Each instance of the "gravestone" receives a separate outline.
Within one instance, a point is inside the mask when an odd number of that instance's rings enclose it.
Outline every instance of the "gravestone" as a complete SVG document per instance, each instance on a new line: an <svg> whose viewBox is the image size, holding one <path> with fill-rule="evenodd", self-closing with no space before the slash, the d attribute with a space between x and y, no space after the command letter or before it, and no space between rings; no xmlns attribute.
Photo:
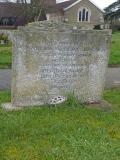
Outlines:
<svg viewBox="0 0 120 160"><path fill-rule="evenodd" d="M35 22L37 23L32 23L25 27L20 28L14 32L13 47L12 86L12 106L18 107L29 106L37 106L49 103L50 99L57 97L67 97L68 94L74 92L75 96L82 102L93 103L101 101L105 82L105 78L106 70L108 63L108 59L110 44L111 35L109 31L103 30L81 30L78 26L76 27L68 24L52 22Z"/></svg>

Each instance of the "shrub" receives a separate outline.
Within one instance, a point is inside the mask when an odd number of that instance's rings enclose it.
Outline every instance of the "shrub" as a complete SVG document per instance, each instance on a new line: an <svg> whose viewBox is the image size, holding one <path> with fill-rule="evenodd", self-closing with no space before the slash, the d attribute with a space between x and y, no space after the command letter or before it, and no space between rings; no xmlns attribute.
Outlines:
<svg viewBox="0 0 120 160"><path fill-rule="evenodd" d="M5 44L8 44L9 42L8 35L4 33L3 33L1 34L0 35L0 41L4 41Z"/></svg>

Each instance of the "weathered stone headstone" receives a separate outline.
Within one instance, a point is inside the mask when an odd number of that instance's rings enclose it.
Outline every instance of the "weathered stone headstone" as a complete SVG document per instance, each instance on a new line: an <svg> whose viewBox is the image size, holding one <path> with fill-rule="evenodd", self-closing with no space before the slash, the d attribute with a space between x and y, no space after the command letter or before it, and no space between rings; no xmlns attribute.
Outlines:
<svg viewBox="0 0 120 160"><path fill-rule="evenodd" d="M17 107L26 106L37 106L42 105L49 102L49 100L55 97L60 96L66 97L70 93L74 93L77 98L82 102L98 102L101 100L104 87L106 69L108 62L108 57L110 42L110 35L109 31L101 30L82 30L73 26L66 24L57 23L49 22L44 22L40 23L33 23L28 26L20 28L14 34L14 38L13 43L14 47L13 58L13 64L12 71L13 69L12 82L12 105Z"/></svg>

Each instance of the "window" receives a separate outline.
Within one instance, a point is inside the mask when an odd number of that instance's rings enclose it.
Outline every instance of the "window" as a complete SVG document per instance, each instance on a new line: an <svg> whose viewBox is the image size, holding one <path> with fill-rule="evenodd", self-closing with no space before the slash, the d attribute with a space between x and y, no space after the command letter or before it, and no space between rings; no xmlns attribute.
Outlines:
<svg viewBox="0 0 120 160"><path fill-rule="evenodd" d="M89 9L85 7L81 8L80 8L78 12L78 21L81 22L90 22L90 17L91 13L90 9Z"/></svg>
<svg viewBox="0 0 120 160"><path fill-rule="evenodd" d="M0 20L0 25L7 26L11 26L15 25L16 21L16 18L12 17L2 17Z"/></svg>

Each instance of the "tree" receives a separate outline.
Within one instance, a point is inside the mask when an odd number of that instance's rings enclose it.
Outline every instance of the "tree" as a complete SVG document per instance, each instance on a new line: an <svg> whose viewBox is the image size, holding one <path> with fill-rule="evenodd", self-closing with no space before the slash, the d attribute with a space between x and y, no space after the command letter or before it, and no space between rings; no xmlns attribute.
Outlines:
<svg viewBox="0 0 120 160"><path fill-rule="evenodd" d="M24 14L26 18L26 20L30 21L34 21L32 20L36 21L41 20L39 19L44 17L45 19L45 5L44 0L31 0L33 1L25 0L16 0L16 3L18 3L22 5L22 9Z"/></svg>
<svg viewBox="0 0 120 160"><path fill-rule="evenodd" d="M30 11L32 19L34 18L34 20L39 21L41 17L42 18L45 17L45 5L44 0L33 0L31 3L30 7Z"/></svg>
<svg viewBox="0 0 120 160"><path fill-rule="evenodd" d="M117 0L117 1L113 3L104 9L106 13L116 12L116 11L120 9L120 0Z"/></svg>

